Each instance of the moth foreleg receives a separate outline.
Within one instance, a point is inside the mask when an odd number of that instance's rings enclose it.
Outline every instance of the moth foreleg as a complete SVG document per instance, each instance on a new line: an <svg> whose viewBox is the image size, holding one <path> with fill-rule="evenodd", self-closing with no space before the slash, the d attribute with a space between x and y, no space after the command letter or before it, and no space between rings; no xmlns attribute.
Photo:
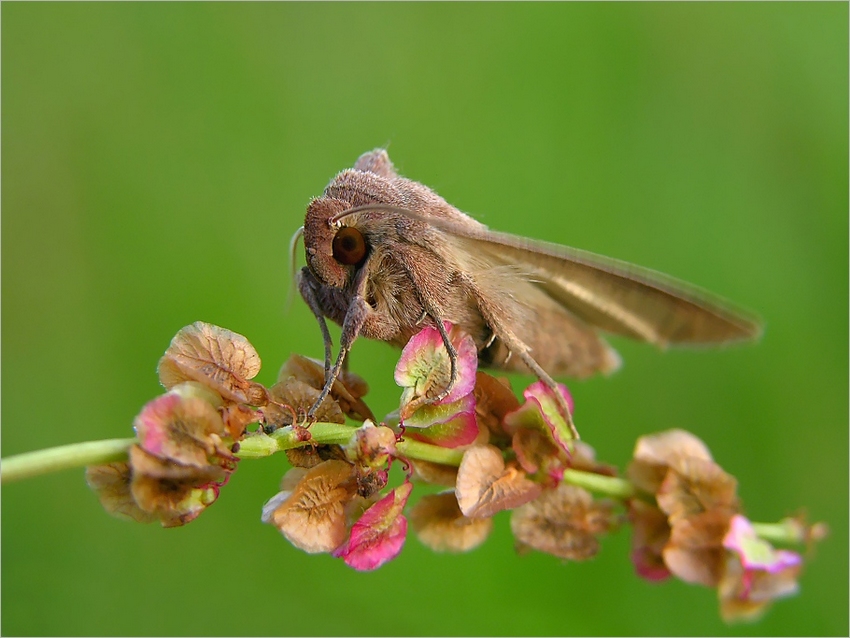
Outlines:
<svg viewBox="0 0 850 638"><path fill-rule="evenodd" d="M326 373L324 386L319 396L307 414L308 421L313 421L316 412L328 396L342 369L348 353L361 330L370 310L369 306L362 297L354 296L351 301L343 322L339 351L334 366Z"/></svg>
<svg viewBox="0 0 850 638"><path fill-rule="evenodd" d="M314 421L316 412L330 393L345 363L347 355L372 310L365 298L365 288L367 280L366 270L362 269L358 274L354 282L351 299L343 320L339 350L336 361L331 369L330 364L330 349L326 346L326 367L325 384L319 396L307 414L308 421ZM323 333L326 337L326 345L330 339L324 319L322 314ZM321 308L313 291L317 309L321 312Z"/></svg>
<svg viewBox="0 0 850 638"><path fill-rule="evenodd" d="M306 266L296 275L298 288L301 295L316 318L320 328L324 343L324 356L325 378L327 378L331 368L332 354L332 339L327 324L324 313L318 299L315 286L319 285L314 276Z"/></svg>

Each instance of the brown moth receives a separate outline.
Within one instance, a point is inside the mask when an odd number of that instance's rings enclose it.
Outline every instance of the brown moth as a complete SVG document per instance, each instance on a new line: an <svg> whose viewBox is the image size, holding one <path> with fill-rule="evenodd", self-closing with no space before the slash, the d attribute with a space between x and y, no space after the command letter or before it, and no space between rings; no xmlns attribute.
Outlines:
<svg viewBox="0 0 850 638"><path fill-rule="evenodd" d="M658 346L722 344L757 338L761 330L758 320L698 288L651 270L579 250L493 231L449 204L426 185L398 176L385 150L377 149L361 156L352 169L341 171L308 207L304 225L295 235L291 247L303 233L307 265L297 274L298 289L317 319L324 338L326 381L320 397L307 416L311 419L338 376L354 340L361 335L401 347L426 324L439 329L452 364L451 379L445 391L422 402L436 402L447 395L456 378L457 356L442 322L449 321L474 338L481 367L530 372L554 389L552 374L583 378L597 372L610 373L620 365L618 354L601 338L599 331L635 338ZM334 364L326 317L342 326L339 352ZM561 410L577 437L567 405L562 399Z"/></svg>

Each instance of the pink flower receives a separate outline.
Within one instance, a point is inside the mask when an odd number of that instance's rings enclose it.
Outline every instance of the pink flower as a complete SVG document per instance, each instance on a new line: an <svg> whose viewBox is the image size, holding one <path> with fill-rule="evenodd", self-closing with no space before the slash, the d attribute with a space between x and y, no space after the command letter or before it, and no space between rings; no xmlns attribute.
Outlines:
<svg viewBox="0 0 850 638"><path fill-rule="evenodd" d="M743 515L735 515L723 540L723 546L730 551L726 564L726 569L718 588L722 617L728 621L757 619L773 600L797 594L798 588L797 580L802 564L802 557L795 552L774 549L768 542L758 537L751 523Z"/></svg>
<svg viewBox="0 0 850 638"><path fill-rule="evenodd" d="M507 414L504 419L504 423L507 430L512 433L522 427L546 431L557 446L566 453L570 453L569 444L574 438L569 426L559 410L558 404L554 391L545 385L541 380L527 387L523 393L526 402L517 409ZM558 392L565 398L571 413L574 411L574 402L567 388L562 384L557 384Z"/></svg>
<svg viewBox="0 0 850 638"><path fill-rule="evenodd" d="M451 362L439 331L435 328L427 326L413 336L404 348L396 368L394 377L397 384L404 388L401 401L401 415L403 421L431 398L437 396L448 386L451 376ZM457 379L449 394L436 404L440 405L454 403L463 397L472 393L475 385L477 365L477 351L472 337L459 332L447 322L443 324L452 338L452 342L457 352Z"/></svg>
<svg viewBox="0 0 850 638"><path fill-rule="evenodd" d="M406 481L402 485L390 491L390 493L370 507L352 527L349 539L341 546L333 552L333 556L343 558L346 564L359 571L370 571L376 569L397 556L404 545L407 529L407 520L402 513L413 487L410 482Z"/></svg>

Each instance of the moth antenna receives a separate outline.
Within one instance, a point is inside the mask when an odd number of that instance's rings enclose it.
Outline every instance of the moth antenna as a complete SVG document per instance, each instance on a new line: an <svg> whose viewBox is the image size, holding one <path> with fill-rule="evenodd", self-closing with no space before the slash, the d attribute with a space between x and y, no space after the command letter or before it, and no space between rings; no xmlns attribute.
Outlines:
<svg viewBox="0 0 850 638"><path fill-rule="evenodd" d="M333 227L338 227L343 219L353 214L369 210L382 210L401 214L414 219L422 219L422 216L408 209L386 204L376 203L363 205L351 208L341 212L329 219L329 224Z"/></svg>
<svg viewBox="0 0 850 638"><path fill-rule="evenodd" d="M304 226L302 226L296 230L289 242L290 274L290 282L284 307L284 311L287 312L291 306L292 299L294 295L294 291L296 286L296 256L295 251L298 240L303 237Z"/></svg>

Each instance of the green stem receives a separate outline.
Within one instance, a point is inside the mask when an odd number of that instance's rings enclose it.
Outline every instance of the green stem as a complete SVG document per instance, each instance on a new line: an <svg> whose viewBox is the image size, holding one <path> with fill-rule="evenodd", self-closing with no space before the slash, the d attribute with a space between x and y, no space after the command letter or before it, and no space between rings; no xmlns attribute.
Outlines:
<svg viewBox="0 0 850 638"><path fill-rule="evenodd" d="M0 475L3 483L14 481L73 468L127 460L129 447L138 441L133 438L93 441L73 444L26 453L3 459L0 465ZM347 444L358 427L331 423L315 423L309 429L310 441L304 441L298 430L290 427L282 428L269 435L259 432L248 436L241 441L237 454L242 459L257 459L285 450L314 443L319 444ZM625 480L574 470L567 470L564 477L566 482L612 497L623 499L634 496L634 488ZM463 457L463 451L441 447L408 439L398 443L397 449L400 456L414 460L421 460L458 467Z"/></svg>
<svg viewBox="0 0 850 638"><path fill-rule="evenodd" d="M755 522L751 523L757 535L764 540L774 543L789 545L803 544L822 540L829 533L826 524L821 522L808 525L801 520L791 517L775 523L763 523Z"/></svg>
<svg viewBox="0 0 850 638"><path fill-rule="evenodd" d="M72 468L109 463L128 459L128 448L136 442L135 437L125 439L111 439L78 443L29 452L9 457L0 461L0 482L5 483Z"/></svg>
<svg viewBox="0 0 850 638"><path fill-rule="evenodd" d="M591 491L615 498L626 500L636 495L636 491L634 487L631 483L624 479L571 469L567 469L564 473L564 481L569 484L584 488Z"/></svg>
<svg viewBox="0 0 850 638"><path fill-rule="evenodd" d="M400 456L416 460L422 460L442 464L454 466L459 466L463 455L463 451L436 446L413 440L406 439L397 444L397 450Z"/></svg>
<svg viewBox="0 0 850 638"><path fill-rule="evenodd" d="M309 427L310 440L306 441L299 435L299 431L290 427L282 428L267 436L261 432L251 435L242 440L237 455L241 458L260 458L285 450L310 444L347 444L358 427L329 423L315 423ZM420 460L455 466L459 465L463 455L462 451L436 446L408 439L397 443L397 450L400 456Z"/></svg>

